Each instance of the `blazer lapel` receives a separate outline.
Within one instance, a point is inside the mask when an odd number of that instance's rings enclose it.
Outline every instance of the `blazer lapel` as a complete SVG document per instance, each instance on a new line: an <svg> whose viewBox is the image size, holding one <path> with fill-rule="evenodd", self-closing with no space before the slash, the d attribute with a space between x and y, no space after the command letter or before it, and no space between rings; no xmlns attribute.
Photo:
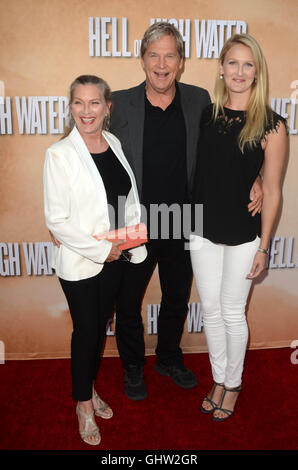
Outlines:
<svg viewBox="0 0 298 470"><path fill-rule="evenodd" d="M112 134L107 131L102 131L103 135L109 144L114 153L127 172L131 182L131 187L133 195L134 204L134 208L137 212L138 216L140 216L140 209L139 204L140 204L136 181L135 176L123 152L121 144L119 140Z"/></svg>
<svg viewBox="0 0 298 470"><path fill-rule="evenodd" d="M191 177L196 156L197 136L197 128L199 125L198 119L196 119L196 115L193 103L191 96L187 94L185 89L178 81L177 85L179 86L181 100L181 104L185 121L186 133L186 146L187 168L188 180L191 181Z"/></svg>
<svg viewBox="0 0 298 470"><path fill-rule="evenodd" d="M145 100L144 98L145 82L141 84L132 90L132 91L128 105L127 115L129 130L131 146L133 166L135 172L136 180L138 184L140 195L142 188L143 154L143 137L145 113Z"/></svg>
<svg viewBox="0 0 298 470"><path fill-rule="evenodd" d="M106 193L103 181L97 168L92 158L84 141L80 135L76 127L75 126L69 135L69 137L75 148L77 152L78 156L82 163L88 170L92 178L98 195L99 203L99 207L103 207L106 215L108 218L108 209Z"/></svg>

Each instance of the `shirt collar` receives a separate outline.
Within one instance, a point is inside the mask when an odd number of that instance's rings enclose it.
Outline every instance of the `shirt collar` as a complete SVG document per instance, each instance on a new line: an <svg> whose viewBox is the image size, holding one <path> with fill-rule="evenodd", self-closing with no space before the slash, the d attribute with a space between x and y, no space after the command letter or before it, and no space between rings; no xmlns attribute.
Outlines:
<svg viewBox="0 0 298 470"><path fill-rule="evenodd" d="M166 109L168 109L171 107L175 107L178 109L183 109L181 108L180 91L176 81L175 84L176 89L174 97L172 101ZM146 109L159 108L157 107L152 105L148 99L146 95L146 88L144 88L145 105Z"/></svg>

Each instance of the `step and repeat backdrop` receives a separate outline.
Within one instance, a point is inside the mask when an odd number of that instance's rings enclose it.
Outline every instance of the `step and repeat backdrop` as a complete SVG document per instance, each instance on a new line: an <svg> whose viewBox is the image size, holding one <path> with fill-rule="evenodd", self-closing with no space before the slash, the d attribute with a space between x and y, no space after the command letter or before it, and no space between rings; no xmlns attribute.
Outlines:
<svg viewBox="0 0 298 470"><path fill-rule="evenodd" d="M236 32L248 32L259 41L267 59L270 77L270 105L288 120L290 139L290 153L284 180L282 208L272 240L268 269L262 279L254 284L248 303L247 315L250 332L249 348L295 347L298 342L298 186L298 90L297 31L298 9L296 0L252 0L246 3L235 0L214 0L210 2L202 0L83 0L11 0L0 3L0 28L1 32L0 55L0 261L0 341L2 356L6 359L57 358L69 357L72 326L67 304L55 274L49 264L51 240L44 221L42 175L45 150L51 144L61 138L68 115L68 87L79 74L93 74L103 77L114 90L135 86L145 79L139 60L141 38L146 28L153 22L164 20L170 21L181 31L185 44L186 59L181 81L208 89L212 97L218 55L225 40ZM193 285L181 346L186 353L207 351L199 298ZM156 342L156 332L160 295L158 275L156 270L150 283L144 300L142 313L145 328L146 354L154 354ZM114 320L108 329L104 355L118 355L114 334Z"/></svg>

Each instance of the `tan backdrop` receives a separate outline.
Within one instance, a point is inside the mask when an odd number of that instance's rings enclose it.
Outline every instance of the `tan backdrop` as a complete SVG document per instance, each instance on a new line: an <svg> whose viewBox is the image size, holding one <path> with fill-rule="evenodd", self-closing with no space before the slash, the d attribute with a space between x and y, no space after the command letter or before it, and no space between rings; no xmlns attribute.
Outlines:
<svg viewBox="0 0 298 470"><path fill-rule="evenodd" d="M298 76L297 63L297 0L252 0L246 3L235 0L214 0L210 2L202 0L99 0L11 0L0 3L0 25L1 31L0 58L0 169L1 173L0 198L1 203L0 272L0 345L6 359L45 358L69 357L71 322L66 302L55 277L48 265L49 235L44 223L42 197L42 172L45 149L60 137L67 102L65 98L69 85L76 76L86 73L96 74L106 79L113 90L134 86L144 79L138 58L140 38L152 20L165 19L173 21L180 29L185 38L187 57L181 81L206 88L212 93L218 53L224 40L235 31L247 31L259 41L267 58L270 76L270 97L273 108L288 118L291 150L284 185L283 207L274 235L268 269L261 282L255 284L248 305L248 319L250 331L250 348L286 347L298 338L298 314L297 269L298 265L297 176L298 172L297 105ZM202 329L199 299L193 286L189 312L182 341L183 352L206 352L205 336ZM155 272L142 307L146 334L146 354L153 354L156 343L155 329L160 293L157 274ZM107 336L104 355L117 355L113 323Z"/></svg>

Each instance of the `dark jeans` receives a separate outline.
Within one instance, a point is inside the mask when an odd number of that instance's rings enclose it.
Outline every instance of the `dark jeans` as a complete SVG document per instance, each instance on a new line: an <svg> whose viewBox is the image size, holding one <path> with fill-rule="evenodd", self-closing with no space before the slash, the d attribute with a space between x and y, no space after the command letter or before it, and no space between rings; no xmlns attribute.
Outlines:
<svg viewBox="0 0 298 470"><path fill-rule="evenodd" d="M162 296L158 324L158 338L156 350L157 358L162 362L166 364L182 363L183 359L180 344L187 312L192 280L192 270L189 251L184 249L184 240L152 240L147 245L148 255L145 261L139 264L125 263L125 272L119 293L116 311L116 335L118 350L124 366L128 364L144 364L145 358L144 332L141 314L142 301L147 286L157 263L158 267Z"/></svg>
<svg viewBox="0 0 298 470"><path fill-rule="evenodd" d="M80 401L86 401L92 398L92 384L97 375L100 360L100 356L104 343L108 321L112 315L125 270L125 266L126 262L120 261L116 261L109 263L105 263L103 270L97 276L79 281L67 281L59 278L60 282L68 303L73 324L73 330L71 342L72 395L75 400Z"/></svg>

